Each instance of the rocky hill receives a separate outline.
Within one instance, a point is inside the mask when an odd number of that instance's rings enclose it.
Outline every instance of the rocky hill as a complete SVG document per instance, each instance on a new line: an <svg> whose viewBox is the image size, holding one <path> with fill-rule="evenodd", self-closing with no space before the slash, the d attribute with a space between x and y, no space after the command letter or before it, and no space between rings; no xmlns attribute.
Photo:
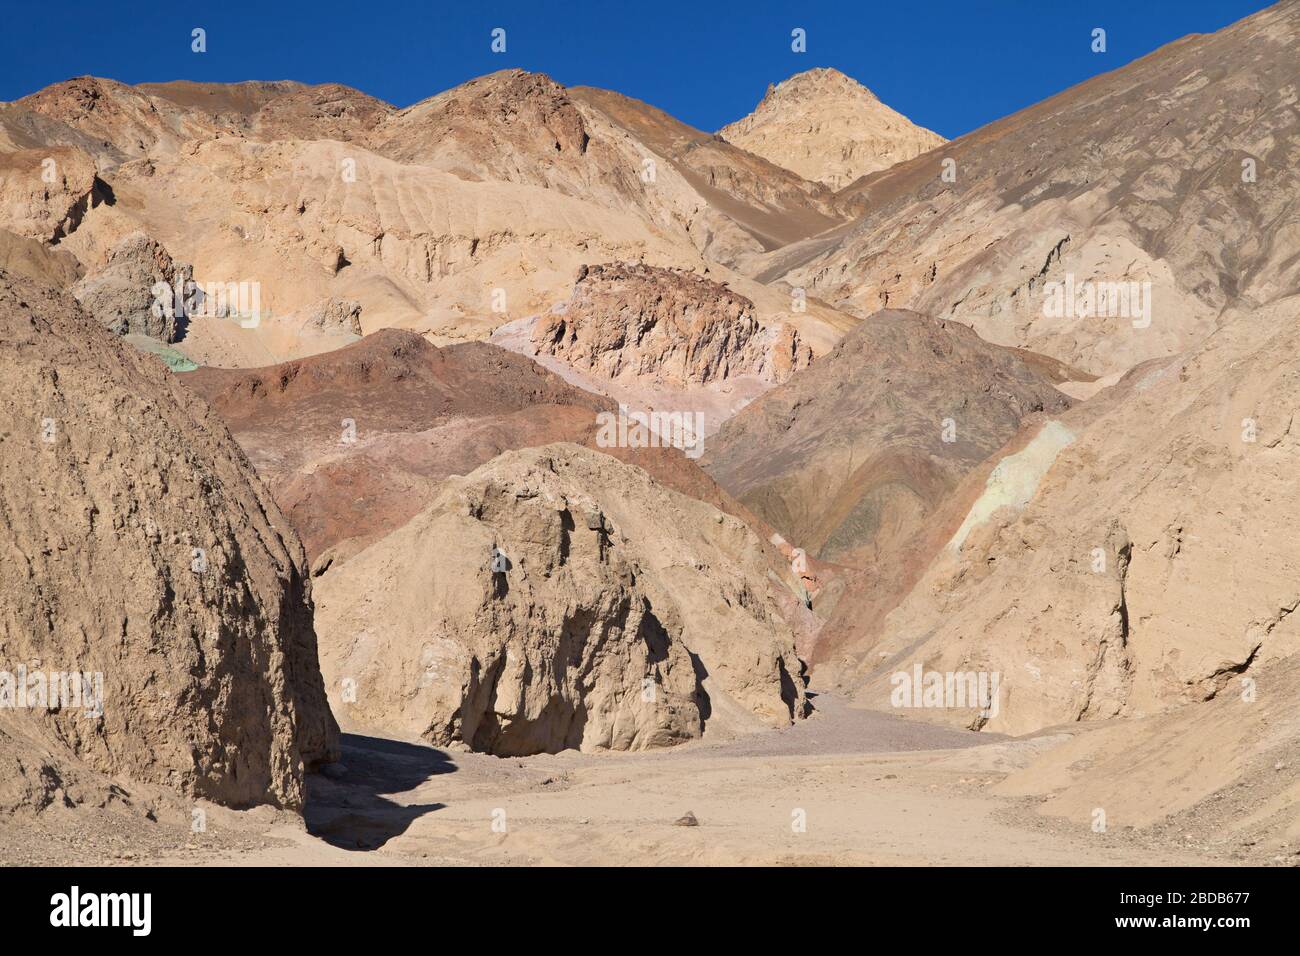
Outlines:
<svg viewBox="0 0 1300 956"><path fill-rule="evenodd" d="M964 473L1007 442L1027 414L1067 408L1070 400L1011 351L988 344L960 324L939 322L919 314L890 310L866 319L832 351L783 385L763 395L726 423L708 446L700 463L726 488L798 546L823 559L863 567L889 558Z"/></svg>
<svg viewBox="0 0 1300 956"><path fill-rule="evenodd" d="M743 522L656 484L646 473L595 451L559 444L500 456L464 477L445 481L433 503L405 525L317 581L324 673L339 714L355 724L507 756L572 748L630 750L662 747L700 736L786 725L805 714L804 679L790 631L766 597L768 572L760 541Z"/></svg>
<svg viewBox="0 0 1300 956"><path fill-rule="evenodd" d="M1202 347L1181 358L1146 365L1125 381L1123 399L1048 420L994 459L998 463L942 532L948 538L906 600L883 624L882 638L861 663L872 676L862 693L866 700L886 693L885 675L922 661L927 669L1002 673L1004 703L988 729L1023 733L1066 722L1155 713L1177 705L1238 693L1244 679L1300 650L1291 612L1297 605L1290 548L1300 514L1286 489L1292 461L1299 453L1293 433L1297 300L1294 296L1266 309L1235 316Z"/></svg>
<svg viewBox="0 0 1300 956"><path fill-rule="evenodd" d="M812 351L800 342L797 331L788 325L766 330L758 319L753 302L718 283L699 276L637 264L614 263L581 268L570 298L539 318L530 333L538 354L552 355L582 371L603 378L649 386L677 388L718 383L747 374L776 384L812 362Z"/></svg>
<svg viewBox="0 0 1300 956"><path fill-rule="evenodd" d="M326 703L318 665L311 593L301 545L218 418L178 384L157 360L138 353L86 315L71 297L5 272L0 277L0 371L6 384L0 407L0 666L10 695L15 674L93 673L99 708L60 705L43 692L40 705L0 707L0 758L6 769L5 802L29 809L78 800L61 786L60 767L83 779L96 775L168 789L237 807L266 803L301 809L306 769L337 757L337 728Z"/></svg>
<svg viewBox="0 0 1300 956"><path fill-rule="evenodd" d="M527 359L479 342L439 349L412 332L384 330L334 352L263 369L245 370L203 369L182 377L185 384L207 398L228 424L302 538L314 562L328 551L335 560L391 532L427 505L438 482L450 474L465 474L506 449L561 440L585 440L595 431L595 415L613 404L573 388Z"/></svg>

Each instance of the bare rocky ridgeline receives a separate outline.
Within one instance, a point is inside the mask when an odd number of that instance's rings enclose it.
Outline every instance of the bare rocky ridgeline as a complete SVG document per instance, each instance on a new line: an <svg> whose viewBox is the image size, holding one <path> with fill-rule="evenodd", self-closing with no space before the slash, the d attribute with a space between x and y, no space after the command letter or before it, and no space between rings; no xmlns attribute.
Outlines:
<svg viewBox="0 0 1300 956"><path fill-rule="evenodd" d="M636 170L618 171L611 162L608 169L587 163L587 152L608 150L606 143L594 142L586 121L563 87L543 75L517 70L506 70L475 79L397 113L371 136L370 142L377 152L403 162L418 162L454 171L491 170L498 179L513 181L532 178L534 183L567 191L602 186L622 190L635 189ZM609 179L591 179L592 173ZM544 155L549 162L537 162Z"/></svg>
<svg viewBox="0 0 1300 956"><path fill-rule="evenodd" d="M174 154L185 140L214 135L223 128L215 118L150 95L141 90L110 79L84 76L57 83L8 105L0 119L9 137L23 145L52 144L78 147L93 156L100 171L108 171L126 161L148 155Z"/></svg>
<svg viewBox="0 0 1300 956"><path fill-rule="evenodd" d="M840 225L859 211L853 202L841 203L831 189L727 142L720 135L711 135L686 124L657 108L613 91L578 86L568 92L575 102L598 112L647 147L649 157L667 162L703 197L740 229L727 228L723 219L709 223L714 232L707 247L710 257L729 263L751 245L744 233L769 250Z"/></svg>
<svg viewBox="0 0 1300 956"><path fill-rule="evenodd" d="M1230 310L1262 305L1300 289L1297 257L1300 134L1294 64L1300 55L1300 5L1286 1L1214 33L1183 38L1115 72L1106 73L960 138L931 153L869 177L844 191L864 198L873 212L830 245L808 242L775 252L765 278L782 278L845 310L864 315L885 307L904 307L972 325L986 340L1040 352L1097 375L1120 374L1143 361L1182 352L1212 334ZM1100 315L1045 315L1045 289L1070 277L1081 302L1101 283L1151 283L1150 316L1129 307L1120 315L1118 292L1106 294L1112 306Z"/></svg>
<svg viewBox="0 0 1300 956"><path fill-rule="evenodd" d="M742 521L660 486L642 471L576 445L559 444L502 455L471 473L445 482L433 504L347 564L316 579L323 667L333 703L346 723L509 756L556 751L564 748L634 750L665 746L700 736L787 725L806 713L802 664L794 653L792 633L769 603L762 543Z"/></svg>
<svg viewBox="0 0 1300 956"><path fill-rule="evenodd" d="M811 180L838 191L864 176L918 156L946 142L943 137L917 125L884 104L866 87L835 69L819 68L800 73L770 88L752 114L722 128L718 134L724 140Z"/></svg>
<svg viewBox="0 0 1300 956"><path fill-rule="evenodd" d="M236 807L269 803L290 809L303 806L305 770L337 756L337 728L326 703L318 665L310 589L300 545L221 422L154 359L136 352L84 313L71 297L7 273L0 275L0 367L5 385L0 401L0 668L10 673L76 671L102 674L102 718L74 709L0 708L1 804L8 811L87 801L102 807L113 791L104 778L153 785Z"/></svg>
<svg viewBox="0 0 1300 956"><path fill-rule="evenodd" d="M581 268L570 299L539 318L531 333L539 354L556 356L571 366L607 379L668 388L708 385L747 375L779 383L812 361L812 351L800 342L797 331L786 325L766 330L759 321L752 302L716 282L693 274L637 264L614 263Z"/></svg>
<svg viewBox="0 0 1300 956"><path fill-rule="evenodd" d="M193 264L197 282L259 282L264 315L255 329L199 318L175 348L198 363L255 368L347 344L341 335L328 340L298 320L305 310L330 299L360 302L362 328L407 327L444 343L487 338L497 326L540 312L569 293L576 268L586 262L642 260L664 267L710 270L747 298L767 325L786 317L817 355L826 350L853 321L815 301L790 317L790 297L733 271L774 248L846 223L848 214L827 190L630 99L598 91L573 92L538 74L510 70L488 75L400 111L339 85L166 83L135 86L81 76L0 107L0 149L20 167L5 178L0 228L60 244L92 272L125 237L142 230L178 260ZM59 184L43 183L41 161L52 156L59 164Z"/></svg>
<svg viewBox="0 0 1300 956"><path fill-rule="evenodd" d="M375 98L338 84L307 85L289 81L252 81L228 84L179 81L131 86L106 78L81 76L56 84L0 108L0 130L18 146L46 144L78 147L93 156L100 171L110 172L123 163L144 157L160 158L177 155L186 141L228 136L270 140L327 138L346 141L370 131L393 109Z"/></svg>
<svg viewBox="0 0 1300 956"><path fill-rule="evenodd" d="M364 140L374 152L402 163L436 167L463 179L507 182L544 188L625 212L682 238L717 262L730 264L745 253L756 253L839 224L846 219L829 192L790 173L765 166L759 159L717 142L708 157L700 151L711 138L642 102L599 90L569 90L542 74L505 70L475 79L396 113Z"/></svg>

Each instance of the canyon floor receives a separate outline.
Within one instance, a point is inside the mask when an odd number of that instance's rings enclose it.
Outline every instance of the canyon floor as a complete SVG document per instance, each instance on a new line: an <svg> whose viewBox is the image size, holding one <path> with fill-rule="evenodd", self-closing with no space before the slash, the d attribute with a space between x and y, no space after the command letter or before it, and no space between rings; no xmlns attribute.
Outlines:
<svg viewBox="0 0 1300 956"><path fill-rule="evenodd" d="M1093 866L1276 864L1286 860L1267 848L1186 840L1184 835L1111 827L1107 833L1093 832L1089 820L1069 821L1036 815L1037 798L1007 797L992 792L1006 777L1081 730L1016 739L953 730L909 718L849 707L844 699L818 694L816 715L785 730L649 753L557 754L515 759L439 750L421 742L344 732L342 773L311 776L305 820L264 808L240 812L209 805L206 832L140 819L125 826L60 829L56 812L34 825L0 824L0 843L33 862L85 865L347 866L608 865L894 865ZM805 829L792 826L802 809ZM690 813L699 825L677 823Z"/></svg>

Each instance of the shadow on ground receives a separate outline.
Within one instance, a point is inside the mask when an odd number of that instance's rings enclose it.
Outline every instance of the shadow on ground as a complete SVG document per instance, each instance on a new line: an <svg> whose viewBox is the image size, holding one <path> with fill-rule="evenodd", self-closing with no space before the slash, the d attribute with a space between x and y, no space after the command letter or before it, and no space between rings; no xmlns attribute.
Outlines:
<svg viewBox="0 0 1300 956"><path fill-rule="evenodd" d="M309 833L334 846L349 850L366 851L378 849L394 837L404 833L415 819L442 808L444 804L437 803L405 805L389 798L413 790L436 775L453 772L457 769L448 754L429 746L354 734L344 734L341 739L342 761L308 777L308 794L304 817Z"/></svg>

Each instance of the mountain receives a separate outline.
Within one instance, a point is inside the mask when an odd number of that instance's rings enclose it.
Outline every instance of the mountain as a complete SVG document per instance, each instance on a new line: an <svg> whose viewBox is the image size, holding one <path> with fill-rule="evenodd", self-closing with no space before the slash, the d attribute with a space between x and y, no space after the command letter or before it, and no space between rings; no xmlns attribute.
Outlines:
<svg viewBox="0 0 1300 956"><path fill-rule="evenodd" d="M589 87L575 87L568 92L575 101L599 112L670 163L701 196L769 250L815 235L845 223L857 209L852 202L842 204L827 186L802 177L755 154L736 147L718 135L710 135L684 123L650 105L615 92Z"/></svg>
<svg viewBox="0 0 1300 956"><path fill-rule="evenodd" d="M826 242L808 240L774 252L755 274L785 281L843 310L865 315L879 308L908 308L971 325L986 340L1046 354L1097 376L1117 375L1142 362L1187 350L1213 332L1230 309L1264 305L1300 288L1300 260L1294 255L1300 231L1300 121L1296 108L1294 64L1300 54L1300 4L1285 1L1212 34L1191 36L953 141L942 148L867 177L846 190L865 200L870 210L853 228Z"/></svg>
<svg viewBox="0 0 1300 956"><path fill-rule="evenodd" d="M293 83L147 84L136 87L91 77L78 77L0 107L0 143L12 143L0 189L0 228L63 247L91 274L104 270L122 242L141 233L176 262L188 264L198 285L257 290L257 302L220 314L193 314L170 346L199 365L264 366L340 347L351 341L342 329L320 329L315 317L353 302L360 331L408 327L441 344L487 338L495 329L545 310L569 295L573 276L586 264L631 262L692 271L730 284L752 301L762 324L793 323L817 354L829 347L853 320L813 300L795 314L790 296L750 280L734 269L794 240L848 224L851 211L824 188L615 94L589 90L576 94L542 75L507 69L463 84L400 111L335 83L313 88Z"/></svg>
<svg viewBox="0 0 1300 956"><path fill-rule="evenodd" d="M888 697L887 676L921 662L927 670L987 671L1002 674L1003 705L992 719L953 714L997 730L1020 734L1067 722L1152 714L1185 704L1239 695L1248 680L1300 651L1300 632L1291 612L1300 605L1291 542L1300 531L1300 510L1288 488L1300 451L1293 415L1300 372L1299 296L1259 310L1235 315L1200 347L1172 360L1154 361L1133 372L1108 401L1106 395L1030 428L961 499L963 508L947 516L939 537L945 540L906 599L880 626L878 639L862 648L863 700L877 702ZM1274 685L1269 693L1294 693Z"/></svg>
<svg viewBox="0 0 1300 956"><path fill-rule="evenodd" d="M837 192L862 177L910 159L944 144L944 137L918 126L880 101L869 89L835 69L819 68L797 74L770 88L751 114L722 128L718 134L725 141Z"/></svg>
<svg viewBox="0 0 1300 956"><path fill-rule="evenodd" d="M101 172L109 172L125 162L146 157L176 157L185 141L227 136L265 140L293 138L351 140L377 125L394 108L370 96L338 84L307 85L289 81L253 81L225 84L182 81L129 85L99 77L83 76L57 83L10 104L0 104L0 129L19 146L58 145L81 148L94 157Z"/></svg>
<svg viewBox="0 0 1300 956"><path fill-rule="evenodd" d="M707 861L1287 862L1300 838L1300 617L1297 405L1300 401L1299 0L1287 0L1209 36L1192 35L949 143L909 122L839 71L815 69L772 87L752 115L712 135L633 98L514 68L485 74L400 109L340 84L63 81L0 107L0 721L0 842L23 860L147 844L153 856L317 861L382 847L388 862L582 861L628 849L651 861L700 862L704 826ZM27 674L88 669L104 711L12 703ZM209 802L213 831L190 830L192 809Z"/></svg>

